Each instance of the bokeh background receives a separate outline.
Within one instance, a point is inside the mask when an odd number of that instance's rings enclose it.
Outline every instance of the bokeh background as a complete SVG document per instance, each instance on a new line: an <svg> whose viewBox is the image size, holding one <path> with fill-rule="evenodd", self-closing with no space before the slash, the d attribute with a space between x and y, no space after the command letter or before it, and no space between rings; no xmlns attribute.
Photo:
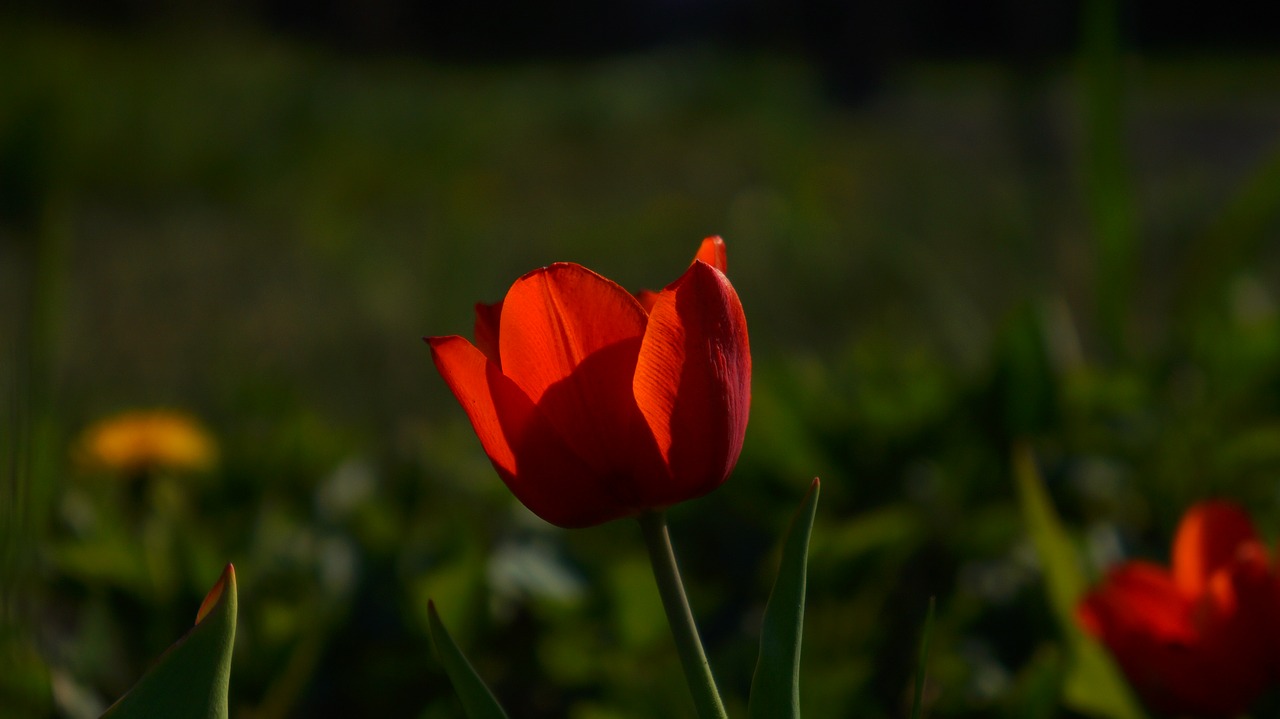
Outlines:
<svg viewBox="0 0 1280 719"><path fill-rule="evenodd" d="M1125 556L1165 560L1172 530L1186 505L1210 495L1245 501L1269 540L1280 517L1280 48L1261 4L1179 9L1158 2L1002 3L663 0L455 3L246 1L206 7L153 0L6 4L0 15L0 291L4 413L0 431L0 715L95 717L185 630L225 562L236 563L241 611L231 691L233 717L461 716L425 633L429 596L514 717L593 719L693 716L636 527L628 521L570 533L539 522L506 493L432 365L422 335L470 334L473 302L498 300L515 277L556 260L577 261L637 290L674 280L705 235L722 234L751 329L755 373L751 424L737 472L720 491L671 511L672 532L711 659L733 712L741 715L781 532L813 476L824 479L811 557L801 704L811 717L904 717L928 598L938 600L926 702L932 717L1078 717L1061 690L1069 659L1015 495L1009 456L1019 442L1032 449L1089 576ZM84 433L105 416L150 407L177 410L201 423L217 451L194 466L113 467L92 458Z"/></svg>

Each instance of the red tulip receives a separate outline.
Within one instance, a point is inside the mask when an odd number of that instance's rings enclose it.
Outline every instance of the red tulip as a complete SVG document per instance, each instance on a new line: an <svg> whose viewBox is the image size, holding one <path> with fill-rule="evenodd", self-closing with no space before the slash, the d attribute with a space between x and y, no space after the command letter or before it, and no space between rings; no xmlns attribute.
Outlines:
<svg viewBox="0 0 1280 719"><path fill-rule="evenodd" d="M741 451L749 411L751 363L745 317L738 296L725 275L724 243L717 237L707 238L689 269L664 290L635 297L611 281L576 264L558 263L529 273L517 280L500 304L476 306L475 345L458 336L427 338L437 369L467 413L485 451L502 479L521 502L544 520L563 527L583 527L668 506L706 494L726 480Z"/></svg>
<svg viewBox="0 0 1280 719"><path fill-rule="evenodd" d="M1084 628L1108 647L1133 687L1152 710L1164 714L1220 719L1239 716L1267 689L1273 677L1275 654L1276 581L1264 549L1247 514L1234 504L1212 500L1190 508L1180 523L1173 547L1172 572L1148 562L1131 561L1111 570L1102 585L1083 598L1076 611Z"/></svg>

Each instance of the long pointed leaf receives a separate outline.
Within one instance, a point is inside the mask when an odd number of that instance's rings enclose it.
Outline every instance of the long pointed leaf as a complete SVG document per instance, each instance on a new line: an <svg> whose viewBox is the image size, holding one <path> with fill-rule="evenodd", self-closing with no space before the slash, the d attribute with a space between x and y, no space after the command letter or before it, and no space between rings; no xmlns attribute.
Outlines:
<svg viewBox="0 0 1280 719"><path fill-rule="evenodd" d="M799 674L809 539L815 515L820 486L819 480L815 479L799 509L793 518L784 541L780 566L764 615L759 659L755 670L748 706L748 714L751 719L772 719L799 718Z"/></svg>
<svg viewBox="0 0 1280 719"><path fill-rule="evenodd" d="M1070 665L1064 686L1064 703L1076 710L1089 715L1114 719L1140 719L1144 715L1123 677L1103 648L1082 631L1075 618L1076 604L1088 587L1079 563L1078 556L1049 499L1029 448L1020 444L1014 449L1013 460L1014 472L1022 513L1043 568L1050 602L1070 651Z"/></svg>
<svg viewBox="0 0 1280 719"><path fill-rule="evenodd" d="M237 616L237 593L234 569L229 563L217 582L203 601L198 613L195 626L167 650L135 686L104 713L103 719L226 719L228 715L228 687Z"/></svg>
<svg viewBox="0 0 1280 719"><path fill-rule="evenodd" d="M507 719L507 715L482 680L454 642L441 621L433 602L428 601L428 618L431 639L454 689L458 695L468 719Z"/></svg>

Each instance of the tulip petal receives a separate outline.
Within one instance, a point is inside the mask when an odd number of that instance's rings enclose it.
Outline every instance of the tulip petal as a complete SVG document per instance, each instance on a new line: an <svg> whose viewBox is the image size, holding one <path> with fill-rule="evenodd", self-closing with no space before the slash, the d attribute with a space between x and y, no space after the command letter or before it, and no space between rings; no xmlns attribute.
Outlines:
<svg viewBox="0 0 1280 719"><path fill-rule="evenodd" d="M495 397L494 388L499 388L498 392L520 391L503 381L500 369L479 350L461 336L427 338L438 371L467 414L484 450L500 473L515 473L516 463L514 452L498 416L498 397Z"/></svg>
<svg viewBox="0 0 1280 719"><path fill-rule="evenodd" d="M1209 501L1197 504L1186 512L1176 533L1173 549L1172 564L1173 575L1178 587L1191 596L1198 596L1207 591L1213 574L1219 569L1230 564L1243 544L1257 540L1256 532L1248 515L1238 506L1226 501Z"/></svg>
<svg viewBox="0 0 1280 719"><path fill-rule="evenodd" d="M523 504L544 520L562 527L577 527L593 525L633 513L633 502L617 497L607 481L609 477L585 465L523 391L477 349L460 336L428 338L437 369L466 412L485 451L502 480Z"/></svg>
<svg viewBox="0 0 1280 719"><path fill-rule="evenodd" d="M646 312L651 312L653 307L661 293L646 289L642 289L635 294L635 297Z"/></svg>
<svg viewBox="0 0 1280 719"><path fill-rule="evenodd" d="M613 282L576 264L558 263L525 275L512 286L503 303L501 317L500 352L503 369L536 403L550 386L567 378L587 357L618 343L636 339L643 335L646 319L642 309L630 294Z"/></svg>
<svg viewBox="0 0 1280 719"><path fill-rule="evenodd" d="M1198 705L1203 700L1186 696L1190 685L1186 680L1201 661L1200 638L1191 620L1191 602L1181 594L1168 572L1152 563L1134 561L1124 564L1109 572L1102 586L1086 595L1077 607L1081 626L1108 647L1130 682L1151 708L1162 711L1185 706L1188 701Z"/></svg>
<svg viewBox="0 0 1280 719"><path fill-rule="evenodd" d="M1201 603L1199 616L1203 631L1237 669L1234 678L1242 694L1259 693L1265 688L1276 655L1277 607L1277 587L1266 548L1259 542L1251 541L1241 545L1231 563L1212 574L1208 591Z"/></svg>
<svg viewBox="0 0 1280 719"><path fill-rule="evenodd" d="M1191 622L1191 602L1180 593L1171 576L1161 567L1145 562L1134 561L1123 564L1109 572L1103 585L1083 598L1078 608L1079 618L1087 631L1112 647L1129 643L1128 637L1135 634L1173 644L1190 644L1196 640L1196 631Z"/></svg>
<svg viewBox="0 0 1280 719"><path fill-rule="evenodd" d="M1261 545L1246 545L1250 550L1213 575L1209 594L1189 598L1170 573L1145 562L1130 562L1110 572L1104 584L1081 601L1079 612L1082 625L1107 645L1136 689L1153 709L1166 714L1225 719L1239 715L1265 690L1271 671L1274 588Z"/></svg>
<svg viewBox="0 0 1280 719"><path fill-rule="evenodd" d="M710 236L703 240L695 257L695 261L700 260L719 270L723 273L727 273L727 251L724 241L718 236Z"/></svg>
<svg viewBox="0 0 1280 719"><path fill-rule="evenodd" d="M1213 614L1220 617L1232 618L1242 612L1257 609L1259 604L1266 606L1274 605L1276 588L1270 569L1266 548L1259 541L1246 541L1239 545L1229 564L1220 568L1211 575L1206 590L1205 597L1213 609Z"/></svg>
<svg viewBox="0 0 1280 719"><path fill-rule="evenodd" d="M722 272L703 262L695 261L682 277L663 291L652 309L632 384L636 401L672 473L673 483L667 490L669 502L703 495L724 481L740 454L749 411L751 362L745 316L736 292Z"/></svg>
<svg viewBox="0 0 1280 719"><path fill-rule="evenodd" d="M503 371L524 391L579 457L599 474L612 475L610 487L624 503L636 500L635 478L664 479L666 469L638 410L631 386L647 317L637 301L618 285L580 266L565 262L526 275L515 283L505 298L501 321L500 349Z"/></svg>

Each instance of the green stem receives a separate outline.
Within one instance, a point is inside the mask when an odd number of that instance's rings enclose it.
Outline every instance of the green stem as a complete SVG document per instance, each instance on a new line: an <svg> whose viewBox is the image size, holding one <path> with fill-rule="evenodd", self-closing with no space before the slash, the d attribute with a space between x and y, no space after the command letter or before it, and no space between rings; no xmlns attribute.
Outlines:
<svg viewBox="0 0 1280 719"><path fill-rule="evenodd" d="M644 512L638 517L657 584L698 715L702 719L727 719L727 715L715 684L685 593L668 533L665 514L660 511Z"/></svg>

